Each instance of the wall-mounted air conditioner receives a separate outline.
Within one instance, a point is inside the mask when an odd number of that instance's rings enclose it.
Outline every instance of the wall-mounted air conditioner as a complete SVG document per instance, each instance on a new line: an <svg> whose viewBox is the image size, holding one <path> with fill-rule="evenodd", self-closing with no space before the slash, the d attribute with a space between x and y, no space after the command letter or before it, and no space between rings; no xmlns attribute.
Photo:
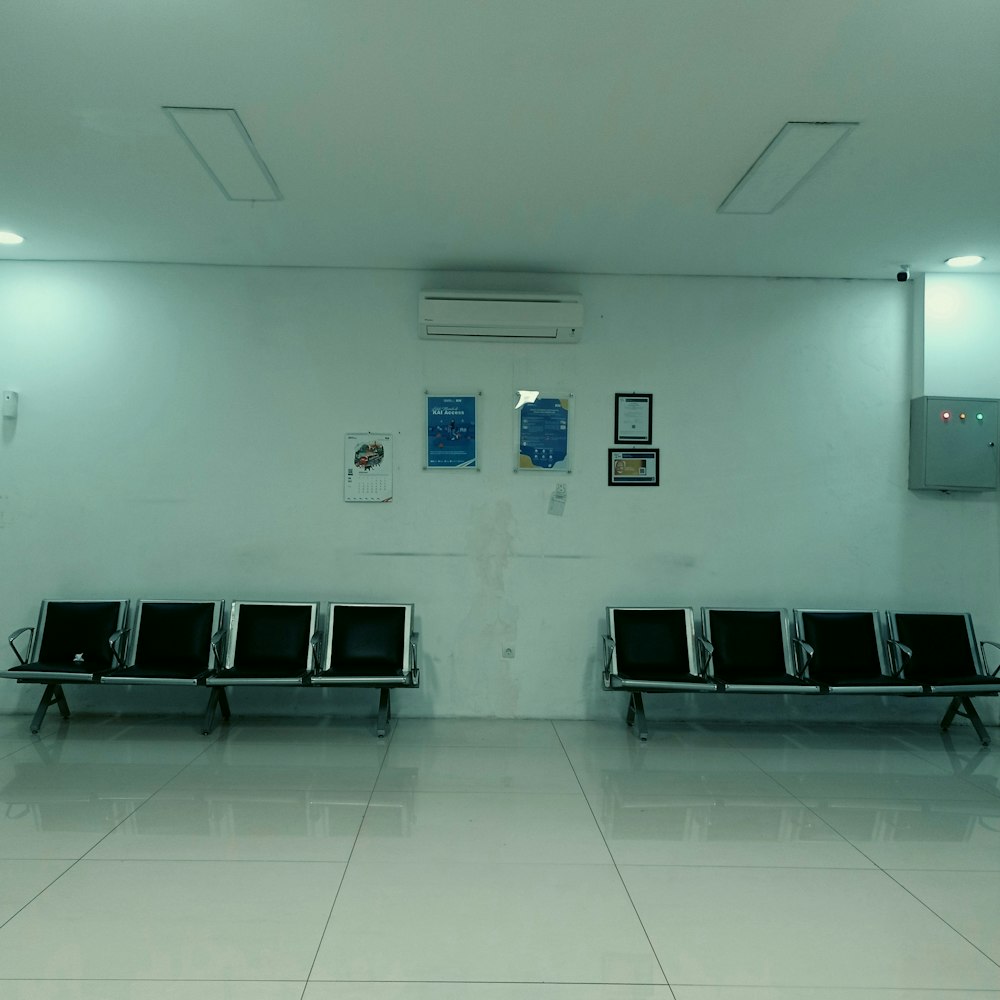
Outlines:
<svg viewBox="0 0 1000 1000"><path fill-rule="evenodd" d="M420 335L427 339L443 341L481 341L575 343L580 339L583 322L582 298L577 294L449 291L425 291L420 294L419 313Z"/></svg>

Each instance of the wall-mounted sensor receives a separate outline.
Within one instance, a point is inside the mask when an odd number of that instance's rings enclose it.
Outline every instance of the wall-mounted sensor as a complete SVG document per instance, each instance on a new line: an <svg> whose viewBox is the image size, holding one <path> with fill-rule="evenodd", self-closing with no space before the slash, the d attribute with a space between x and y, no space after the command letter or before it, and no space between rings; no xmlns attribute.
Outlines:
<svg viewBox="0 0 1000 1000"><path fill-rule="evenodd" d="M2 418L16 418L18 411L18 393L11 390L3 390L2 395Z"/></svg>

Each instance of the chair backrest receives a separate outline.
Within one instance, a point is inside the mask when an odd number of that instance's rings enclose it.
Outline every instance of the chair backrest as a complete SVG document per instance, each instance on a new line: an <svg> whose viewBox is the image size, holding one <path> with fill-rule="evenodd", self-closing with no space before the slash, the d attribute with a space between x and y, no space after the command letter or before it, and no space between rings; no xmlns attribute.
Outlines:
<svg viewBox="0 0 1000 1000"><path fill-rule="evenodd" d="M336 677L367 679L379 677L396 678L405 676L411 668L410 643L412 625L413 605L403 604L351 604L331 603L329 607L328 632L324 671Z"/></svg>
<svg viewBox="0 0 1000 1000"><path fill-rule="evenodd" d="M125 626L129 604L128 600L118 601L47 600L42 602L35 637L34 661L51 664L82 662L93 665L97 668L112 666L113 660L109 640L114 633Z"/></svg>
<svg viewBox="0 0 1000 1000"><path fill-rule="evenodd" d="M610 672L625 680L663 682L688 676L697 672L694 661L694 617L692 608L621 608L607 607L608 626L613 645Z"/></svg>
<svg viewBox="0 0 1000 1000"><path fill-rule="evenodd" d="M310 655L310 640L315 630L318 606L313 603L234 602L231 609L230 638L227 650L226 668L263 676L291 677L309 672L311 668Z"/></svg>
<svg viewBox="0 0 1000 1000"><path fill-rule="evenodd" d="M808 664L809 679L826 684L835 684L842 680L877 680L888 675L888 671L879 613L873 610L844 611L822 610L795 610L794 615L797 637L812 647L813 655Z"/></svg>
<svg viewBox="0 0 1000 1000"><path fill-rule="evenodd" d="M787 610L781 609L756 609L702 608L703 634L715 649L708 668L712 677L725 682L737 683L743 680L781 678L792 674Z"/></svg>
<svg viewBox="0 0 1000 1000"><path fill-rule="evenodd" d="M941 683L951 678L969 677L983 672L978 647L973 629L971 615L967 613L911 613L891 611L887 613L891 638L900 642L912 650L912 658L896 653L904 679L921 684Z"/></svg>
<svg viewBox="0 0 1000 1000"><path fill-rule="evenodd" d="M171 600L141 600L137 608L132 637L132 650L129 661L133 666L153 669L162 668L175 672L185 672L193 676L213 667L211 644L212 636L222 625L223 601L194 602Z"/></svg>

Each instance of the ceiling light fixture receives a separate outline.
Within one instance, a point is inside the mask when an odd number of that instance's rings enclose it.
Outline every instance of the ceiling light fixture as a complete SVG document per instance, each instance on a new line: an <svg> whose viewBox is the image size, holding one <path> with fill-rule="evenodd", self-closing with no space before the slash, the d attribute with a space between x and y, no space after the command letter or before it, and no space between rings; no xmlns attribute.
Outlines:
<svg viewBox="0 0 1000 1000"><path fill-rule="evenodd" d="M9 245L18 245L24 242L24 238L18 234L10 231L0 231L0 244Z"/></svg>
<svg viewBox="0 0 1000 1000"><path fill-rule="evenodd" d="M768 214L778 208L856 126L857 122L787 122L720 205L717 211L724 214Z"/></svg>
<svg viewBox="0 0 1000 1000"><path fill-rule="evenodd" d="M164 111L172 121L190 149L228 200L236 201L282 201L282 194L235 109L219 108L163 107Z"/></svg>
<svg viewBox="0 0 1000 1000"><path fill-rule="evenodd" d="M946 258L945 263L949 266L955 268L961 268L974 266L983 262L985 258L979 255L965 255Z"/></svg>

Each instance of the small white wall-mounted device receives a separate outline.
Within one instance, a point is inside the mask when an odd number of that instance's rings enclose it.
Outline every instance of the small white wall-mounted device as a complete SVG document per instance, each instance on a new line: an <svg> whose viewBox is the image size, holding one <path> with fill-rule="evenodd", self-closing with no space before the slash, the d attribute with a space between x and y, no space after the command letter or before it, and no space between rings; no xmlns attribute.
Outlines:
<svg viewBox="0 0 1000 1000"><path fill-rule="evenodd" d="M2 390L2 418L16 418L18 411L18 392L11 390Z"/></svg>

